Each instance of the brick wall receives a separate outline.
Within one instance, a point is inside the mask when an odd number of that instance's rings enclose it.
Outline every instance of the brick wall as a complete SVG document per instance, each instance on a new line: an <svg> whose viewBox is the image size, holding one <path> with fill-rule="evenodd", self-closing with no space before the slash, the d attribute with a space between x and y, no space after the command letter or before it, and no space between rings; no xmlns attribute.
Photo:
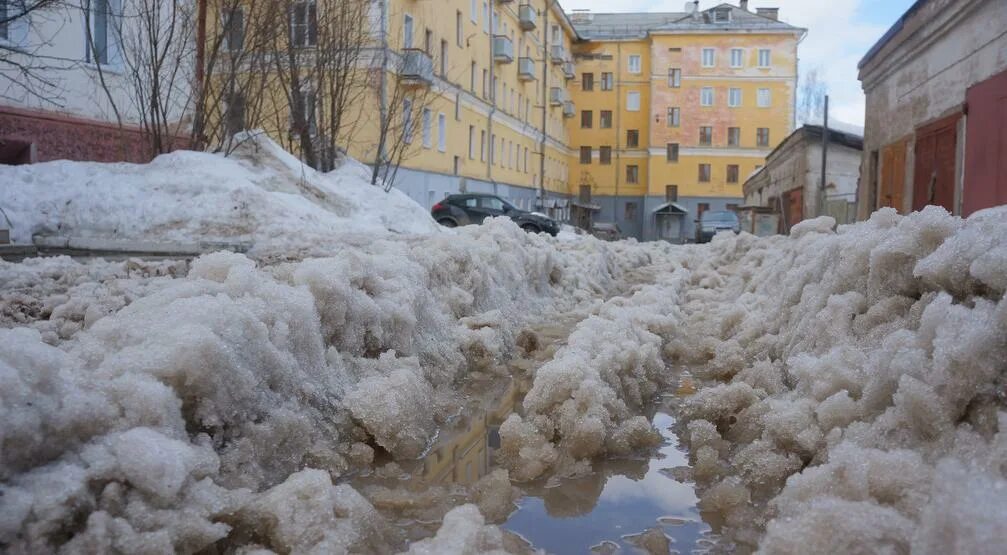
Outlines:
<svg viewBox="0 0 1007 555"><path fill-rule="evenodd" d="M31 162L42 162L61 159L83 161L116 162L126 161L142 163L151 160L147 139L141 129L134 127L120 129L116 125L98 121L83 119L51 112L32 111L0 106L0 153L16 152L23 145L32 145ZM6 161L11 162L15 159L11 157ZM184 141L180 141L180 146L184 146Z"/></svg>

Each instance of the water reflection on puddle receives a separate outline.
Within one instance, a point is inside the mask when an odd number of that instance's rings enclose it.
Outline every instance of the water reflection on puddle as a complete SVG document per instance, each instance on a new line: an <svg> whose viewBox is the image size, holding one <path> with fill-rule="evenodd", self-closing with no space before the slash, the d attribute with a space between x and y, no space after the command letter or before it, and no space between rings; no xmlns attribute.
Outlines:
<svg viewBox="0 0 1007 555"><path fill-rule="evenodd" d="M559 486L530 492L520 502L520 507L502 527L522 535L535 546L551 553L589 553L594 546L598 552L612 553L618 545L626 553L638 551L628 537L658 526L673 540L672 549L682 553L688 553L709 544L710 527L701 520L696 504L698 500L691 485L676 481L669 476L668 468L688 466L686 453L677 447L677 438L670 428L675 422L674 417L659 411L653 419L655 427L665 436L666 444L650 459L599 462L595 466L595 474L584 478L564 481Z"/></svg>

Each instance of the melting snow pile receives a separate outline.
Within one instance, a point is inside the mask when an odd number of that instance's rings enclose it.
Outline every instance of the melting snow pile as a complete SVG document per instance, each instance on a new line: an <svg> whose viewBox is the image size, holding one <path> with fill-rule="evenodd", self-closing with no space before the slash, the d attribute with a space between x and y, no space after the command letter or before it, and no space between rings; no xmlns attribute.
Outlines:
<svg viewBox="0 0 1007 555"><path fill-rule="evenodd" d="M369 184L369 169L349 158L338 170L325 174L313 171L263 135L249 135L230 157L186 150L159 156L149 164L101 163L58 161L22 166L0 166L0 205L12 222L12 241L30 245L34 234L135 241L192 243L199 242L252 243L253 253L293 252L333 244L336 234L434 233L440 230L425 210L398 190L386 192Z"/></svg>
<svg viewBox="0 0 1007 555"><path fill-rule="evenodd" d="M668 354L713 384L688 399L683 409L703 509L723 512L736 540L759 546L764 553L845 552L983 553L1000 551L1003 525L1007 522L1007 382L1007 209L987 210L963 221L933 207L905 217L883 209L866 222L831 231L831 218L815 220L796 225L791 238L720 237L693 265L691 284L680 305L686 317L668 347Z"/></svg>
<svg viewBox="0 0 1007 555"><path fill-rule="evenodd" d="M594 304L618 285L623 272L651 261L646 249L591 240L564 243L525 233L508 220L452 233L378 238L364 245L345 244L328 257L263 266L240 254L218 253L195 259L185 278L170 279L168 268L149 267L139 277L123 276L124 266L101 264L82 266L66 259L26 265L0 264L0 283L21 283L24 297L48 308L21 316L12 329L0 329L0 516L0 547L15 552L147 552L196 551L214 546L294 552L387 552L403 540L354 489L333 481L346 472L369 464L375 448L383 448L398 458L416 457L429 445L441 423L458 409L453 386L465 374L489 371L513 345L522 327L549 314ZM453 545L492 550L502 547L500 533L469 506L450 514L440 535L414 547L417 552L434 552ZM103 317L64 317L76 327L65 335L46 322L75 296ZM85 291L90 278L108 280Z"/></svg>

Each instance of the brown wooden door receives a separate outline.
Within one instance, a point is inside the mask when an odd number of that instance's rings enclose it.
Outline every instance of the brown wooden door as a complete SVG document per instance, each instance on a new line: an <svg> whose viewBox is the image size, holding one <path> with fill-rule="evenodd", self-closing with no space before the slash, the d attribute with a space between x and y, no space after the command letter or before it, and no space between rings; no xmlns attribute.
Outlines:
<svg viewBox="0 0 1007 555"><path fill-rule="evenodd" d="M968 111L962 215L967 216L978 210L1007 203L1007 71L969 89L967 96Z"/></svg>
<svg viewBox="0 0 1007 555"><path fill-rule="evenodd" d="M916 139L913 190L913 210L917 211L928 205L937 205L943 207L950 212L954 212L955 164L957 141L957 123L961 115L957 114L916 130Z"/></svg>
<svg viewBox="0 0 1007 555"><path fill-rule="evenodd" d="M905 183L907 140L901 140L884 147L882 151L880 191L877 200L877 208L888 207L895 208L899 213L903 212L903 203Z"/></svg>
<svg viewBox="0 0 1007 555"><path fill-rule="evenodd" d="M787 229L785 231L789 232L789 229L803 220L803 188L796 188L784 193L784 202L785 216Z"/></svg>

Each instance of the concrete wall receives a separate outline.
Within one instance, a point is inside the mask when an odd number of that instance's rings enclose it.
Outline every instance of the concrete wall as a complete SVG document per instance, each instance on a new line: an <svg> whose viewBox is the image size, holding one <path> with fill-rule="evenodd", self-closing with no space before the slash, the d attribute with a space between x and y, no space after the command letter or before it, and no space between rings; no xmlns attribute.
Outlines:
<svg viewBox="0 0 1007 555"><path fill-rule="evenodd" d="M708 203L710 211L728 210L727 204L741 205L744 198L716 197L680 197L676 203L686 208L689 213L683 217L683 224L682 237L685 243L694 241L696 229L695 221L698 217L698 204L703 203ZM668 201L662 196L647 196L644 202L644 222L642 237L643 241L657 240L658 236L656 217L653 211Z"/></svg>
<svg viewBox="0 0 1007 555"><path fill-rule="evenodd" d="M404 168L400 168L394 185L423 207L428 209L448 195L462 192L495 194L524 210L535 211L540 209L536 205L538 190L533 188L510 184L490 182L461 176L447 175Z"/></svg>
<svg viewBox="0 0 1007 555"><path fill-rule="evenodd" d="M906 18L903 28L861 68L860 76L866 95L865 143L862 159L864 180L858 195L858 218L865 219L872 211L870 186L881 168L871 167L871 153L902 138L909 138L906 165L903 211L911 210L915 144L913 137L916 128L945 116L962 112L967 88L1007 69L1007 3L1002 0L932 0L923 4ZM958 164L955 211L960 212L962 173ZM964 151L964 125L960 125L958 139L959 161Z"/></svg>

